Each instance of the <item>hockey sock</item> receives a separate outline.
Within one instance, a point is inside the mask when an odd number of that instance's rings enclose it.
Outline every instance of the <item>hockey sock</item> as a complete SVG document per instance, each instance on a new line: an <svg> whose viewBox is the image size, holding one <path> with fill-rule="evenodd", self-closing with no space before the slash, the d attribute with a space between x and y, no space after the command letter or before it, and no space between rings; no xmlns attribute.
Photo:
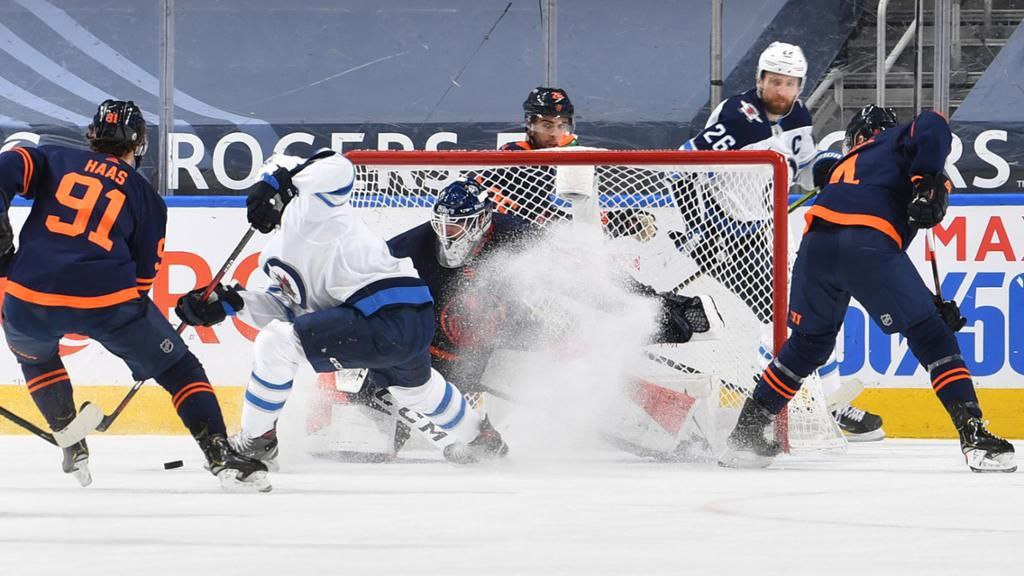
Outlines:
<svg viewBox="0 0 1024 576"><path fill-rule="evenodd" d="M274 428L276 422L292 390L294 376L300 363L305 357L298 337L290 323L274 321L262 328L254 343L254 365L245 395L242 412L241 432L245 437L255 438Z"/></svg>
<svg viewBox="0 0 1024 576"><path fill-rule="evenodd" d="M959 346L952 331L937 313L925 320L908 328L905 334L910 348L919 361L930 373L932 388L948 412L952 415L954 406L961 404L968 404L968 410L972 415L980 417L981 413L977 397L970 374L962 358Z"/></svg>
<svg viewBox="0 0 1024 576"><path fill-rule="evenodd" d="M431 368L431 377L425 384L415 387L390 386L388 390L400 405L424 415L433 423L457 440L467 443L473 440L479 434L481 417L469 404L462 392L435 370Z"/></svg>
<svg viewBox="0 0 1024 576"><path fill-rule="evenodd" d="M779 413L799 390L804 379L827 360L835 345L836 334L810 335L797 332L793 332L776 357L763 372L754 389L752 396L773 413Z"/></svg>
<svg viewBox="0 0 1024 576"><path fill-rule="evenodd" d="M220 407L213 388L208 381L205 371L199 361L192 353L188 352L175 364L154 378L172 397L172 403L180 418L194 437L205 429L210 434L226 434L225 425Z"/></svg>
<svg viewBox="0 0 1024 576"><path fill-rule="evenodd" d="M35 364L20 364L30 395L52 430L61 430L74 419L76 412L71 383L60 356L56 355L43 363Z"/></svg>

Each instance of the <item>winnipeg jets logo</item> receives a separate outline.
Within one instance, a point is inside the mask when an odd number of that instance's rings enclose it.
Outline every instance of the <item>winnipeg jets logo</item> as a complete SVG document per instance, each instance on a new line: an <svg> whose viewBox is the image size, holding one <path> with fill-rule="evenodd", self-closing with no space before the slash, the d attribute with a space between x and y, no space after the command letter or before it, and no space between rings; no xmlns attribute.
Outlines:
<svg viewBox="0 0 1024 576"><path fill-rule="evenodd" d="M754 122L763 123L763 122L757 109L751 104L741 99L739 111L746 117L748 122Z"/></svg>
<svg viewBox="0 0 1024 576"><path fill-rule="evenodd" d="M307 300L307 295L305 283L297 270L288 264L276 258L271 257L267 260L263 268L265 273L273 280L284 296L302 308L306 308Z"/></svg>

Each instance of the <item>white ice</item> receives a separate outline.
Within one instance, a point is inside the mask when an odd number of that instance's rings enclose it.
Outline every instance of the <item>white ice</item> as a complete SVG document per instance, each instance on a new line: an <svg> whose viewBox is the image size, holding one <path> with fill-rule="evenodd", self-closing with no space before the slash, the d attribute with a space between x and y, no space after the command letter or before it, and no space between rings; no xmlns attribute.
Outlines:
<svg viewBox="0 0 1024 576"><path fill-rule="evenodd" d="M0 575L147 575L436 574L441 575L652 574L851 574L855 575L1020 574L1024 536L1024 474L971 474L953 441L889 441L852 446L846 455L785 457L767 471L735 471L708 465L658 464L611 452L592 453L575 459L537 460L513 453L507 461L480 468L457 468L430 457L387 464L353 464L298 458L273 477L274 492L264 495L224 494L200 464L200 455L188 437L99 437L91 439L94 485L83 489L59 470L59 452L33 437L0 437ZM185 468L164 472L163 461L185 459Z"/></svg>

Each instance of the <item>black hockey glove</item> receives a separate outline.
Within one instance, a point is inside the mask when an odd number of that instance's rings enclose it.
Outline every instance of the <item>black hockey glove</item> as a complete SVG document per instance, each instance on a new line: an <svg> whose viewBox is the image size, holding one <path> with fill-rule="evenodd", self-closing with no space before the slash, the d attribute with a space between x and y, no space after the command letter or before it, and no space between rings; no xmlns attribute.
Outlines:
<svg viewBox="0 0 1024 576"><path fill-rule="evenodd" d="M226 286L218 284L205 301L203 297L206 287L195 289L180 297L175 308L175 312L184 323L193 326L212 326L222 321L229 315L233 315L244 308L244 301L239 292L240 288L236 286Z"/></svg>
<svg viewBox="0 0 1024 576"><path fill-rule="evenodd" d="M5 212L0 215L0 277L6 277L8 265L15 251L13 242L14 238L13 230L9 220L9 215Z"/></svg>
<svg viewBox="0 0 1024 576"><path fill-rule="evenodd" d="M668 343L684 343L689 341L695 332L705 332L711 327L699 298L683 296L675 293L668 292L659 294L664 312L661 333L659 340Z"/></svg>
<svg viewBox="0 0 1024 576"><path fill-rule="evenodd" d="M825 151L818 154L812 167L813 181L814 188L822 188L827 182L830 171L839 161L843 155L835 152Z"/></svg>
<svg viewBox="0 0 1024 576"><path fill-rule="evenodd" d="M278 168L273 174L265 175L261 181L257 183L246 199L247 213L247 219L251 226L262 233L269 233L279 225L284 208L296 194L296 190L292 184L291 173L286 168Z"/></svg>
<svg viewBox="0 0 1024 576"><path fill-rule="evenodd" d="M950 300L946 301L935 295L934 300L935 304L943 320L951 329L954 333L959 331L965 326L967 319L961 315L957 302Z"/></svg>
<svg viewBox="0 0 1024 576"><path fill-rule="evenodd" d="M912 177L913 185L913 195L907 210L909 224L912 228L923 229L932 228L943 220L948 206L949 196L952 186L948 178L942 173L931 175L920 175Z"/></svg>

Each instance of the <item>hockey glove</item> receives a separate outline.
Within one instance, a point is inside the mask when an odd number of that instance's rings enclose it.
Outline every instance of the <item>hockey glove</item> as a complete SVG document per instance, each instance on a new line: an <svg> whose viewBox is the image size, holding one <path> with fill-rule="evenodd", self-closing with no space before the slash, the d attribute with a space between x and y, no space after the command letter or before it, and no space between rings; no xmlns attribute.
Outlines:
<svg viewBox="0 0 1024 576"><path fill-rule="evenodd" d="M708 331L709 324L699 298L683 296L672 292L658 294L662 301L662 307L664 314L662 321L661 338L664 342L677 343L686 343L693 337L694 332Z"/></svg>
<svg viewBox="0 0 1024 576"><path fill-rule="evenodd" d="M257 183L246 199L247 213L247 219L251 226L262 233L269 233L279 225L284 208L297 193L291 181L291 174L286 168L278 168L274 173L264 175L261 181Z"/></svg>
<svg viewBox="0 0 1024 576"><path fill-rule="evenodd" d="M961 315L959 308L956 302L951 300L945 301L935 295L934 300L935 304L943 320L950 328L954 333L959 331L966 325L966 318Z"/></svg>
<svg viewBox="0 0 1024 576"><path fill-rule="evenodd" d="M244 308L244 301L239 293L240 289L238 286L226 286L218 284L210 294L208 298L204 300L205 287L193 290L180 297L175 308L175 312L184 323L193 326L212 326L222 321L229 315L234 315Z"/></svg>
<svg viewBox="0 0 1024 576"><path fill-rule="evenodd" d="M14 236L12 227L10 223L8 214L5 212L0 215L0 277L6 277L8 265L15 251L13 242Z"/></svg>
<svg viewBox="0 0 1024 576"><path fill-rule="evenodd" d="M942 173L931 175L918 175L912 177L913 187L913 195L907 210L909 224L912 228L923 229L932 228L943 220L948 206L949 196L952 186L948 178Z"/></svg>
<svg viewBox="0 0 1024 576"><path fill-rule="evenodd" d="M832 169L839 161L843 157L839 153L827 151L823 151L818 153L812 167L813 181L814 188L821 188L827 183L829 174Z"/></svg>

